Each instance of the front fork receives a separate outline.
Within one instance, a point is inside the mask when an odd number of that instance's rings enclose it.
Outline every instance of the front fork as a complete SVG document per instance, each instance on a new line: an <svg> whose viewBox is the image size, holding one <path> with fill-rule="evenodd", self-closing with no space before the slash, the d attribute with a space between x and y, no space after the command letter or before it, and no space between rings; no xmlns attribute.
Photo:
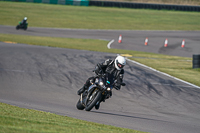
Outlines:
<svg viewBox="0 0 200 133"><path fill-rule="evenodd" d="M80 103L81 102L82 104L82 94L84 93L81 93Z"/></svg>

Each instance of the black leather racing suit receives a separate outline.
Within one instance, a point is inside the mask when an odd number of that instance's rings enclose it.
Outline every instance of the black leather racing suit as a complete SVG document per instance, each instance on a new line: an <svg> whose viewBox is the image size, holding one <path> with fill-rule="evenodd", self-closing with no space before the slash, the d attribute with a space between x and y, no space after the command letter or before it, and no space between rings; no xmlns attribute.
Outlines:
<svg viewBox="0 0 200 133"><path fill-rule="evenodd" d="M118 70L115 68L115 65L114 60L107 59L106 61L105 59L105 62L97 64L97 67L96 65L94 72L97 74L102 72L100 72L102 69L103 73L106 73L113 74L113 75L117 81L114 86L115 89L118 90L121 88L121 84L123 81L124 69ZM91 84L91 82L94 82L94 78L96 77L92 77L88 78L88 79L84 85L84 88L87 89Z"/></svg>
<svg viewBox="0 0 200 133"><path fill-rule="evenodd" d="M21 21L21 25L23 25L27 24L27 20L22 19L24 20Z"/></svg>

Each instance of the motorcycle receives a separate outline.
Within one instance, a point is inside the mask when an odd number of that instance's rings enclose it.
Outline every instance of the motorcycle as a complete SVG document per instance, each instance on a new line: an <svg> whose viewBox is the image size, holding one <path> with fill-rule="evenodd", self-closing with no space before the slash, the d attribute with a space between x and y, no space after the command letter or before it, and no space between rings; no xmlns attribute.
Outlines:
<svg viewBox="0 0 200 133"><path fill-rule="evenodd" d="M19 23L16 27L17 31L18 29L22 29L27 30L28 26L28 23L22 24L20 21Z"/></svg>
<svg viewBox="0 0 200 133"><path fill-rule="evenodd" d="M107 73L105 74L100 74L95 77L94 82L93 84L92 82L88 89L84 91L81 95L79 100L78 101L76 105L77 109L82 110L90 111L94 106L99 104L102 101L104 101L110 97L111 92L114 87L114 83L115 85L116 81L113 76ZM125 86L125 83L121 83L122 86Z"/></svg>

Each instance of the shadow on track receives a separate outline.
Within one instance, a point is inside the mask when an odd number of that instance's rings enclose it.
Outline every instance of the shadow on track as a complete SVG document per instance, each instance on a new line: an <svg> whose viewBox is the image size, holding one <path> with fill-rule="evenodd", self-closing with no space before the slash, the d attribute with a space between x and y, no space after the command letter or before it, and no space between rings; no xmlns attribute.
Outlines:
<svg viewBox="0 0 200 133"><path fill-rule="evenodd" d="M117 116L130 118L137 119L141 119L145 120L156 121L165 122L172 123L172 122L161 120L148 118L140 117L133 116L129 115L125 115L116 113L111 113L99 111L89 111L91 112L99 114L103 114L108 115Z"/></svg>

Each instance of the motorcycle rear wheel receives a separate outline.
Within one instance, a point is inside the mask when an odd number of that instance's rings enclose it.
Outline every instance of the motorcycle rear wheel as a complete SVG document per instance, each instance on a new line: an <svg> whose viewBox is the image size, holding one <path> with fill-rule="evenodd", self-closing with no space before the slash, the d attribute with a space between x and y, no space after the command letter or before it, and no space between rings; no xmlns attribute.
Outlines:
<svg viewBox="0 0 200 133"><path fill-rule="evenodd" d="M19 25L17 25L16 27L17 31L19 29Z"/></svg>
<svg viewBox="0 0 200 133"><path fill-rule="evenodd" d="M102 95L100 91L98 91L95 97L88 106L85 107L85 109L86 111L90 111L96 104L98 102L102 96Z"/></svg>

